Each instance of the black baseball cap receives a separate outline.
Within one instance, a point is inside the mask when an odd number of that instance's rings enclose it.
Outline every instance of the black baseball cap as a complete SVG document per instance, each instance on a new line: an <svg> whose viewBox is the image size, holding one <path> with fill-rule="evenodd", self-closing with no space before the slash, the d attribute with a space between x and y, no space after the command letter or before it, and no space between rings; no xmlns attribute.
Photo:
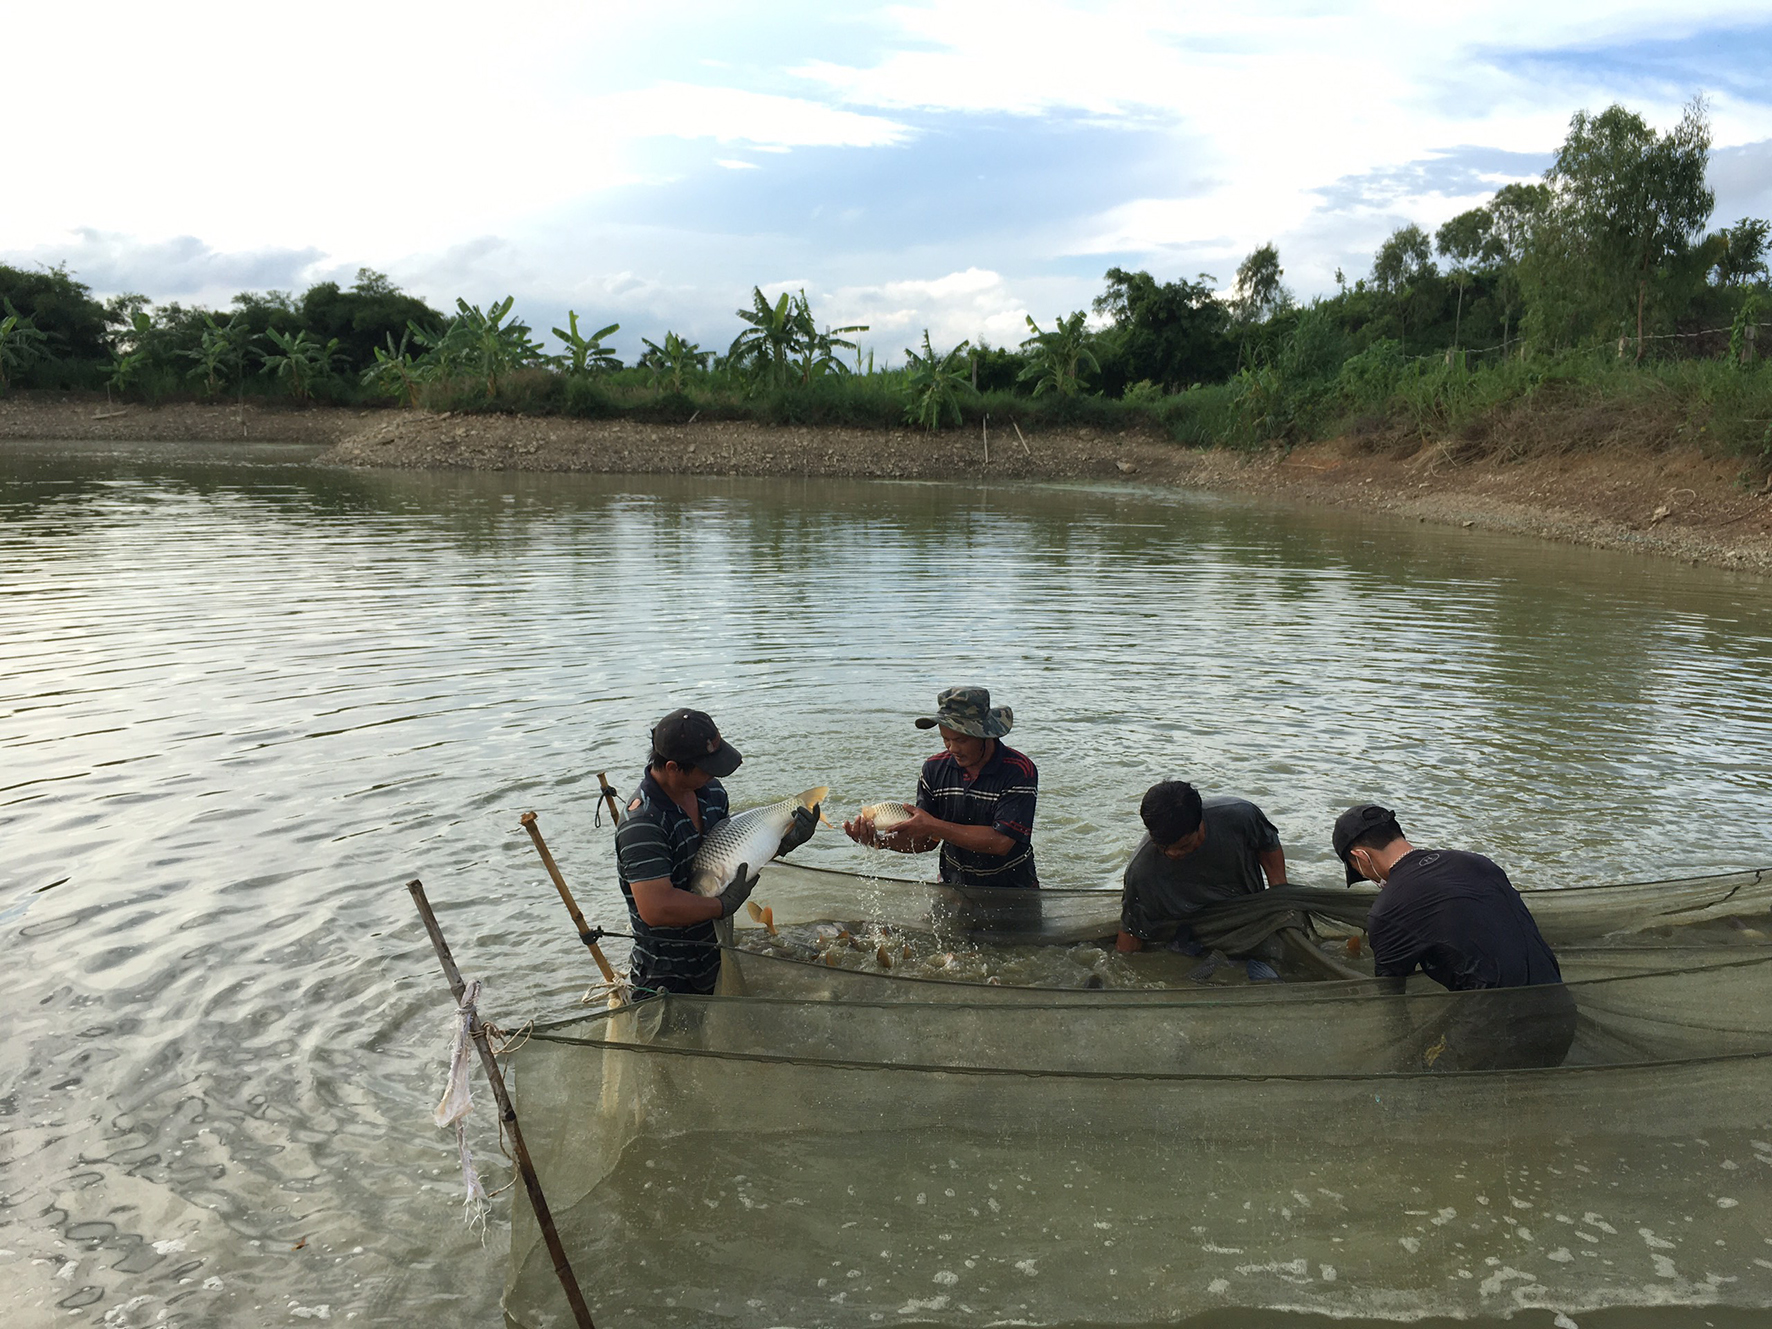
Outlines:
<svg viewBox="0 0 1772 1329"><path fill-rule="evenodd" d="M742 755L723 739L713 721L706 713L685 708L673 711L662 719L652 731L652 748L659 756L684 768L699 767L718 779L728 776L741 765Z"/></svg>
<svg viewBox="0 0 1772 1329"><path fill-rule="evenodd" d="M1332 835L1332 843L1335 854L1345 863L1347 874L1347 884L1351 886L1366 880L1349 862L1349 849L1353 841L1370 829L1396 820L1394 811L1375 804L1367 804L1349 808L1336 819Z"/></svg>

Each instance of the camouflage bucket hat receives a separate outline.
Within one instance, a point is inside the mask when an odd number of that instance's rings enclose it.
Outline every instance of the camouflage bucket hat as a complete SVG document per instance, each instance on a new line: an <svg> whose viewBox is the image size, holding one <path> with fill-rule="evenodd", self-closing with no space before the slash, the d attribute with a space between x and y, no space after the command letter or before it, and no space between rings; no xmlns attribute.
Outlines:
<svg viewBox="0 0 1772 1329"><path fill-rule="evenodd" d="M996 738L1007 734L1012 727L1013 715L1010 706L991 708L988 689L981 687L958 687L944 690L938 694L936 716L917 718L914 722L919 729L928 729L940 725L971 736L983 738Z"/></svg>

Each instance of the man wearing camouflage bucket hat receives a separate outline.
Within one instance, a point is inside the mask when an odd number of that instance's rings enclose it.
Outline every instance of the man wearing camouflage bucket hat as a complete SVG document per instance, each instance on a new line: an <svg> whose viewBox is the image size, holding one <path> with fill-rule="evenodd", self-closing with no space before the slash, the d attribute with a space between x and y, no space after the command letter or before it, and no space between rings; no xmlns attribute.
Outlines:
<svg viewBox="0 0 1772 1329"><path fill-rule="evenodd" d="M917 854L940 846L940 880L951 885L983 887L1038 887L1031 835L1037 797L1038 773L1032 760L1000 741L1013 724L1011 707L992 707L986 687L954 687L938 693L936 714L914 720L919 729L938 728L945 748L922 764L915 815L886 833L877 833L871 820L859 816L844 825L845 832L861 844Z"/></svg>

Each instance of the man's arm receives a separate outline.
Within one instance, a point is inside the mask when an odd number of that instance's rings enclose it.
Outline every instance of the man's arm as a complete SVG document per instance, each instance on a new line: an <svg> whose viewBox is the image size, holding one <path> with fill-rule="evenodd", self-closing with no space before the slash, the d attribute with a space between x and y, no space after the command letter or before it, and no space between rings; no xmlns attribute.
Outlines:
<svg viewBox="0 0 1772 1329"><path fill-rule="evenodd" d="M923 842L923 848L931 848L938 843L945 842L967 850L1005 857L1019 847L1016 840L991 826L960 825L938 819L919 807L910 819L896 827L883 841L894 848L893 841ZM915 848L907 852L922 852Z"/></svg>
<svg viewBox="0 0 1772 1329"><path fill-rule="evenodd" d="M1283 849L1277 845L1273 849L1258 852L1257 859L1270 888L1287 885L1287 872Z"/></svg>
<svg viewBox="0 0 1772 1329"><path fill-rule="evenodd" d="M641 919L650 927L680 928L722 917L723 906L719 898L701 896L674 886L669 878L656 878L633 883L630 887L636 909Z"/></svg>
<svg viewBox="0 0 1772 1329"><path fill-rule="evenodd" d="M1374 958L1374 972L1377 977L1405 978L1416 970L1419 955L1406 936L1375 909L1368 919L1368 938Z"/></svg>
<svg viewBox="0 0 1772 1329"><path fill-rule="evenodd" d="M1148 870L1148 856L1156 851L1147 839L1134 854L1123 874L1121 920L1115 943L1116 950L1121 953L1135 953L1144 950L1147 942L1132 929L1137 926L1139 910L1138 884Z"/></svg>
<svg viewBox="0 0 1772 1329"><path fill-rule="evenodd" d="M904 833L904 823L886 832L878 831L871 819L858 816L844 823L842 829L853 840L866 847L887 849L903 853L922 853L936 847L939 841L926 837L907 837Z"/></svg>

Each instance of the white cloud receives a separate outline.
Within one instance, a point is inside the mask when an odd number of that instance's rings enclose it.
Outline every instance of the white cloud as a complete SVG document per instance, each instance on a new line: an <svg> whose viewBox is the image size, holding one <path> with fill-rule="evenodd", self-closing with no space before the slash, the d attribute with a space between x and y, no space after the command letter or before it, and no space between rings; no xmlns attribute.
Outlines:
<svg viewBox="0 0 1772 1329"><path fill-rule="evenodd" d="M1024 116L1065 114L1131 129L1167 128L1175 137L1179 174L1213 181L1169 196L1111 200L1066 246L1067 253L1157 253L1175 247L1239 254L1268 238L1299 231L1323 206L1318 192L1338 181L1429 156L1456 144L1478 143L1515 152L1544 152L1561 140L1571 111L1626 96L1653 121L1670 125L1694 88L1648 82L1626 90L1616 75L1580 74L1577 60L1551 81L1525 57L1636 39L1672 39L1721 21L1764 22L1764 6L1732 0L1683 6L1675 18L1661 0L1586 0L1554 6L1507 0L1480 8L1415 7L1402 18L1392 5L1324 7L1303 3L1186 8L1129 0L1092 4L1037 0L1000 4L939 0L891 11L902 41L870 66L808 60L793 71L850 105L880 110ZM1772 135L1772 101L1753 103L1714 94L1713 125L1719 145L1748 142ZM1396 198L1397 208L1437 216L1451 201L1430 193Z"/></svg>
<svg viewBox="0 0 1772 1329"><path fill-rule="evenodd" d="M757 163L743 160L727 159L715 159L715 165L728 170L755 170L760 168Z"/></svg>
<svg viewBox="0 0 1772 1329"><path fill-rule="evenodd" d="M1029 309L1009 288L999 273L970 267L932 279L910 279L870 285L839 286L814 302L821 319L827 307L835 324L868 324L867 342L888 356L906 345L917 346L926 328L936 349L945 350L963 340L988 340L995 344L1017 344L1027 335L1025 321Z"/></svg>
<svg viewBox="0 0 1772 1329"><path fill-rule="evenodd" d="M587 122L620 139L635 140L651 137L710 138L722 143L747 142L778 147L884 147L904 142L912 131L889 119L839 109L808 99L729 88L662 82L644 89L608 94L591 104Z"/></svg>

